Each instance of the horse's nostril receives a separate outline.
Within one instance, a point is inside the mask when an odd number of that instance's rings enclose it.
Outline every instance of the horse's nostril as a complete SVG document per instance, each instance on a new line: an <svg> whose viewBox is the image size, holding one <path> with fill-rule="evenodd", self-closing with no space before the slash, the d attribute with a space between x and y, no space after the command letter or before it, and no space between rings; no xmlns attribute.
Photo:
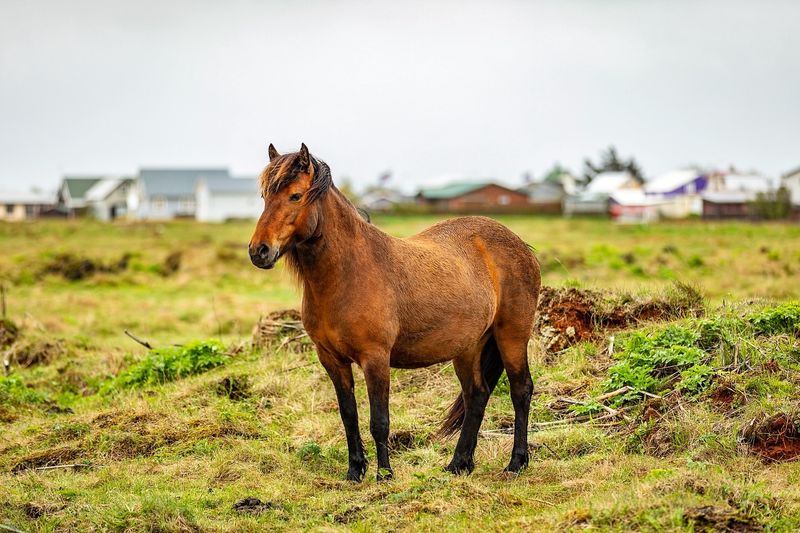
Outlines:
<svg viewBox="0 0 800 533"><path fill-rule="evenodd" d="M269 247L264 244L262 244L258 247L257 252L260 257L265 258L268 256L269 251Z"/></svg>

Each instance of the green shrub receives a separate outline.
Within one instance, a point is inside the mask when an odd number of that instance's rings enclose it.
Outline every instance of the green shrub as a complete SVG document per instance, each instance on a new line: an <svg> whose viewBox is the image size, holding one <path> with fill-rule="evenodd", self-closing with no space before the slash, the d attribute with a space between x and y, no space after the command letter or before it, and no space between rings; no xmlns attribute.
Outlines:
<svg viewBox="0 0 800 533"><path fill-rule="evenodd" d="M10 376L0 377L0 405L19 405L40 402L44 399L41 394L32 389L28 388L19 377L12 375Z"/></svg>
<svg viewBox="0 0 800 533"><path fill-rule="evenodd" d="M649 334L635 332L628 338L623 351L618 355L619 361L609 369L609 377L603 386L607 393L625 386L632 386L635 390L615 398L612 402L617 405L642 397L640 391L653 393L660 392L672 385L691 394L699 393L711 383L712 369L704 363L708 355L697 345L700 337L697 333L687 328L673 325ZM674 376L679 372L680 380L675 383Z"/></svg>
<svg viewBox="0 0 800 533"><path fill-rule="evenodd" d="M778 306L767 309L759 313L749 317L749 321L753 326L757 334L764 335L791 334L800 334L800 302L789 302Z"/></svg>
<svg viewBox="0 0 800 533"><path fill-rule="evenodd" d="M116 384L122 387L131 388L153 385L158 385L189 376L205 372L228 362L229 356L225 354L225 347L219 341L197 341L184 346L154 349L148 354L146 358L133 365L117 377Z"/></svg>

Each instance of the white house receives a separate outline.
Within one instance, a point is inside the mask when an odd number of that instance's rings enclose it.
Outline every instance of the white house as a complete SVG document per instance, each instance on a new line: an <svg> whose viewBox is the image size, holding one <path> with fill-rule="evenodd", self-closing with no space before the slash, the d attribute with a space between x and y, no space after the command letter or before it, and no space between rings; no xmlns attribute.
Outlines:
<svg viewBox="0 0 800 533"><path fill-rule="evenodd" d="M196 209L196 219L205 222L221 222L233 219L257 219L263 211L264 203L260 196L257 178L204 177L204 176L199 178L195 187Z"/></svg>
<svg viewBox="0 0 800 533"><path fill-rule="evenodd" d="M57 193L58 208L68 216L73 216L84 213L87 207L85 195L95 185L103 179L103 176L65 176Z"/></svg>
<svg viewBox="0 0 800 533"><path fill-rule="evenodd" d="M29 219L36 218L44 214L52 214L54 210L56 202L55 195L32 191L28 192L0 191L0 220L7 221L19 221Z"/></svg>
<svg viewBox="0 0 800 533"><path fill-rule="evenodd" d="M156 220L165 220L177 218L196 218L196 186L201 178L212 179L224 178L230 179L228 170L220 168L212 169L163 169L149 168L140 170L139 175L134 186L130 188L127 201L130 211L130 218Z"/></svg>
<svg viewBox="0 0 800 533"><path fill-rule="evenodd" d="M564 201L563 211L566 216L580 214L608 214L609 198L613 192L624 189L638 189L642 187L634 176L625 170L620 172L604 172L596 175L584 190L575 194L567 196Z"/></svg>
<svg viewBox="0 0 800 533"><path fill-rule="evenodd" d="M660 215L669 218L684 218L690 215L700 215L702 211L702 192L708 187L708 175L694 169L671 171L660 175L644 183L644 192L648 196L662 200L660 204Z"/></svg>
<svg viewBox="0 0 800 533"><path fill-rule="evenodd" d="M799 167L783 175L782 180L782 186L789 190L791 203L795 210L800 209L800 167Z"/></svg>
<svg viewBox="0 0 800 533"><path fill-rule="evenodd" d="M134 180L130 178L116 177L108 177L99 180L87 190L83 198L88 212L98 220L107 221L128 216L128 209L129 192L134 184Z"/></svg>

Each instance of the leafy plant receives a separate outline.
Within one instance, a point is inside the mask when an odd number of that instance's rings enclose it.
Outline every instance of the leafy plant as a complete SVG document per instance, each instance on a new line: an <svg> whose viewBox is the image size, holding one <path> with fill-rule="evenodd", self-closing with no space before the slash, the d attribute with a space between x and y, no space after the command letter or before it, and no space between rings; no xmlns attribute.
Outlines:
<svg viewBox="0 0 800 533"><path fill-rule="evenodd" d="M789 334L800 334L800 302L789 302L778 306L767 309L757 314L751 316L749 320L755 329L757 334L764 335Z"/></svg>
<svg viewBox="0 0 800 533"><path fill-rule="evenodd" d="M10 376L0 377L0 405L19 405L39 402L44 399L42 395L26 386L22 380L16 376L12 375Z"/></svg>
<svg viewBox="0 0 800 533"><path fill-rule="evenodd" d="M219 341L197 341L184 346L153 349L144 360L137 362L120 375L115 381L119 386L127 388L141 387L151 385L158 385L189 376L205 372L228 362L229 356L225 354L225 347Z"/></svg>

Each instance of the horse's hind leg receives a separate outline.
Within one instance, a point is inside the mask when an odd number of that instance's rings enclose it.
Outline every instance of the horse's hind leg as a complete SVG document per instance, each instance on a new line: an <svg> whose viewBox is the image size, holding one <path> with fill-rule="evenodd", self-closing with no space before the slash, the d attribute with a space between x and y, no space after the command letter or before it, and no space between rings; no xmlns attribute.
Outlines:
<svg viewBox="0 0 800 533"><path fill-rule="evenodd" d="M519 334L518 332L501 327L495 329L495 337L509 381L511 397L515 412L514 435L514 440L511 459L505 470L511 472L518 472L526 467L529 461L528 442L528 425L530 406L533 389L533 384L528 364L527 350L528 336Z"/></svg>
<svg viewBox="0 0 800 533"><path fill-rule="evenodd" d="M445 470L455 474L466 473L471 473L474 468L474 453L477 443L477 437L491 391L481 371L481 350L469 356L463 356L453 360L454 368L461 384L464 403L464 420L452 460Z"/></svg>

